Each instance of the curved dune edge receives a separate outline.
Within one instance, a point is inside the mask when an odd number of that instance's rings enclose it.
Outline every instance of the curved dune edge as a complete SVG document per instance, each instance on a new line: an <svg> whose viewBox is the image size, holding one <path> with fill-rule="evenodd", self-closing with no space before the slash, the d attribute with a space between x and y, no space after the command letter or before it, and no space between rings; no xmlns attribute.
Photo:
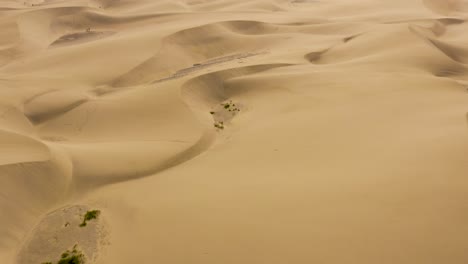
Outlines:
<svg viewBox="0 0 468 264"><path fill-rule="evenodd" d="M39 162L48 161L51 155L47 146L41 142L32 138L11 132L5 131L0 130L0 145L2 149L2 154L0 158L0 166L7 165L24 163L33 162Z"/></svg>

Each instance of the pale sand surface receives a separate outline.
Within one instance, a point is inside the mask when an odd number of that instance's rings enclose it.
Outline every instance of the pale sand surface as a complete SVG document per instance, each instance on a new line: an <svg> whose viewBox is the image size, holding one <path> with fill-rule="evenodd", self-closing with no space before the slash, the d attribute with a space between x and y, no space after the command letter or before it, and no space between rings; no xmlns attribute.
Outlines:
<svg viewBox="0 0 468 264"><path fill-rule="evenodd" d="M58 260L61 253L77 244L89 263L241 264L468 264L468 0L72 0L0 0L0 263L32 264ZM86 210L98 209L102 213L86 227L78 227ZM229 113L221 103L237 104Z"/></svg>

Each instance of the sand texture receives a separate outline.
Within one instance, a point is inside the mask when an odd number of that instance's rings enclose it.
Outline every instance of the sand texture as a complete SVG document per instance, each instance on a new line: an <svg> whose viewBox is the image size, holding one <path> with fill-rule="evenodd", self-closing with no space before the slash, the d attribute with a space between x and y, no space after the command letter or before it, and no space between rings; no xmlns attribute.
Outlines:
<svg viewBox="0 0 468 264"><path fill-rule="evenodd" d="M468 264L468 0L20 0L0 0L0 264L27 264L56 263L64 252L76 249L88 264ZM99 210L99 214L81 227L87 211Z"/></svg>

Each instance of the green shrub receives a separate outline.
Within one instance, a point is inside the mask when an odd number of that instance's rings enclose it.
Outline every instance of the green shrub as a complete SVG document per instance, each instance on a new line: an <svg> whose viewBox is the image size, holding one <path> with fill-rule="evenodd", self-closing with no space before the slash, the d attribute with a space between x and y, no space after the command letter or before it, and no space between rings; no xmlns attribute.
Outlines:
<svg viewBox="0 0 468 264"><path fill-rule="evenodd" d="M61 259L56 263L59 264L84 264L85 262L85 258L83 253L77 250L77 245L75 245L72 250L67 250L63 253L61 255ZM52 264L52 262L44 262L41 264Z"/></svg>
<svg viewBox="0 0 468 264"><path fill-rule="evenodd" d="M76 249L77 245L75 245L72 250L73 251L67 250L66 252L62 253L61 258L57 263L58 264L84 264L84 255Z"/></svg>
<svg viewBox="0 0 468 264"><path fill-rule="evenodd" d="M87 211L85 215L84 216L83 222L80 225L80 227L83 227L87 225L87 221L89 221L93 219L97 219L98 215L99 217L100 211L98 210L93 210L91 211Z"/></svg>

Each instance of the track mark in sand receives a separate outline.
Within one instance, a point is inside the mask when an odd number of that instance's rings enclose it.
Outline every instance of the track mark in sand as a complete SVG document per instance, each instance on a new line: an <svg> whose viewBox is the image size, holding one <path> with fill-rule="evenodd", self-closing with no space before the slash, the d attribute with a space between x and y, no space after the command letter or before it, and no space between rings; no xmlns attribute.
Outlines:
<svg viewBox="0 0 468 264"><path fill-rule="evenodd" d="M211 59L204 62L194 64L190 67L181 69L175 73L167 77L161 78L150 83L155 84L182 78L191 74L202 70L207 69L215 65L228 62L235 60L239 60L239 63L243 63L242 59L246 59L252 57L269 53L266 51L261 52L256 52L242 53L225 56ZM102 96L114 93L116 92L128 90L127 87L118 88L120 87L107 86L109 87L102 87L96 88L92 93L96 96Z"/></svg>
<svg viewBox="0 0 468 264"><path fill-rule="evenodd" d="M179 79L191 74L202 70L207 69L215 65L236 60L240 63L244 63L243 59L249 59L247 58L269 53L266 51L261 52L256 52L240 53L211 59L204 62L194 64L190 67L181 69L175 73L171 75L151 82L151 84L155 84L169 81ZM95 96L103 96L114 93L129 90L128 87L102 86L103 87L98 87L92 91Z"/></svg>
<svg viewBox="0 0 468 264"><path fill-rule="evenodd" d="M45 216L30 233L26 241L22 246L17 259L17 264L43 263L47 261L53 261L55 264L60 258L61 254L77 246L84 255L86 259L93 263L99 256L100 249L108 244L108 232L105 223L102 219L102 216L87 222L86 227L80 227L84 217L91 208L85 205L73 205L53 211Z"/></svg>
<svg viewBox="0 0 468 264"><path fill-rule="evenodd" d="M263 54L265 54L268 52L260 52L256 53L248 53L236 54L222 57L216 58L200 63L195 64L191 67L185 68L178 71L174 74L171 76L154 81L153 83L158 83L175 79L181 78L190 74L210 67L214 65L223 63L238 59L243 59Z"/></svg>

